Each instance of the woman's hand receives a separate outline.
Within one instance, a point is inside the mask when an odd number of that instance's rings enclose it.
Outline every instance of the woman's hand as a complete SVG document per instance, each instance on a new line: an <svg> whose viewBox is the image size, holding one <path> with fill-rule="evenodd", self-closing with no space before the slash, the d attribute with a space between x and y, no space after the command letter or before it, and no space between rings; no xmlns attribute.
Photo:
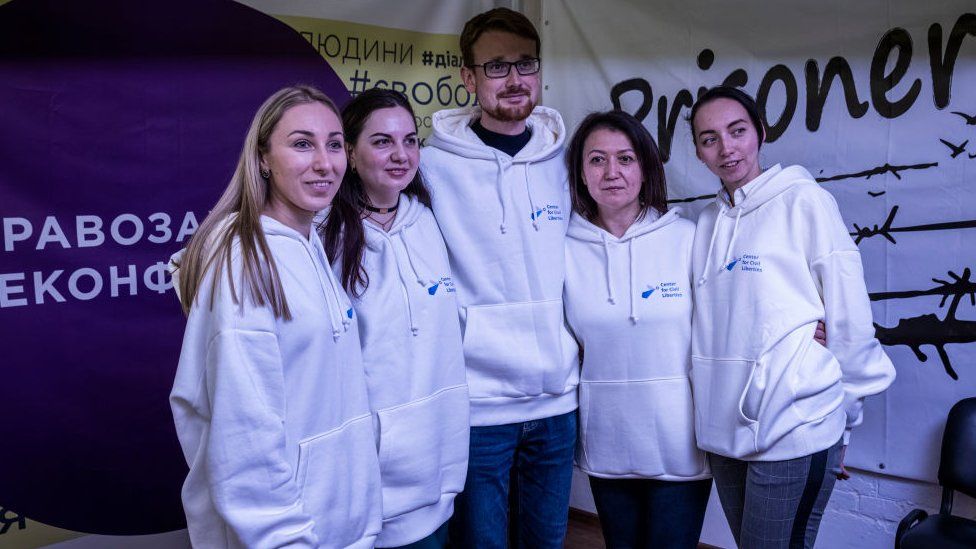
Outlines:
<svg viewBox="0 0 976 549"><path fill-rule="evenodd" d="M839 470L836 476L838 480L849 480L850 476L846 469L844 465L845 457L847 446L843 445L840 451Z"/></svg>
<svg viewBox="0 0 976 549"><path fill-rule="evenodd" d="M814 335L814 340L818 343L825 347L827 346L826 332L826 328L824 323L821 319L817 324Z"/></svg>

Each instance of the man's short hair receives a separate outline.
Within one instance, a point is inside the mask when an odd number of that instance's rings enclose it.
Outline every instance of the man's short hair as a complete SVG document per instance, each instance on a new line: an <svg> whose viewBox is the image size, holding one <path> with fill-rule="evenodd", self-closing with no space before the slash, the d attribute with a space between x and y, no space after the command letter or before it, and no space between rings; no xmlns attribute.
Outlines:
<svg viewBox="0 0 976 549"><path fill-rule="evenodd" d="M540 39L537 31L533 24L522 13L506 8L496 8L473 17L466 23L460 36L460 48L465 66L474 65L473 45L485 31L502 31L507 32L535 41L535 52L538 57L540 50Z"/></svg>

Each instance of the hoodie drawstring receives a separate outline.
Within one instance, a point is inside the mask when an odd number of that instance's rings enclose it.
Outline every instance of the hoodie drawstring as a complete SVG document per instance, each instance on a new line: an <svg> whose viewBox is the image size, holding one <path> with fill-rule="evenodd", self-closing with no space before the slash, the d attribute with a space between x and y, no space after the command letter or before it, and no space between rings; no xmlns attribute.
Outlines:
<svg viewBox="0 0 976 549"><path fill-rule="evenodd" d="M616 303L613 290L612 279L611 261L608 243L606 235L601 233L602 242L605 255L607 288L608 294L608 302L612 304Z"/></svg>
<svg viewBox="0 0 976 549"><path fill-rule="evenodd" d="M506 220L506 203L504 199L503 178L504 180L505 161L499 154L495 154L495 158L497 167L496 189L502 214L499 230L503 234L507 233ZM530 182L529 171L532 162L526 161L524 168L524 179L526 191L531 212L532 225L535 230L539 231L538 219L540 214L537 210L532 194Z"/></svg>
<svg viewBox="0 0 976 549"><path fill-rule="evenodd" d="M495 185L502 214L499 229L502 234L506 234L506 206L502 186L504 170L503 158L499 154L495 154L495 158L497 167L497 176Z"/></svg>
<svg viewBox="0 0 976 549"><path fill-rule="evenodd" d="M636 311L637 303L634 295L636 286L636 280L633 239L627 241L628 248L630 300L630 310L629 319L633 324L637 324L639 318ZM605 267L608 297L609 304L616 304L612 280L612 264L609 247L609 242L605 234L601 233L601 237L605 258Z"/></svg>
<svg viewBox="0 0 976 549"><path fill-rule="evenodd" d="M377 229L375 232L385 238L389 247L392 251L402 291L406 305L408 321L412 335L417 336L419 329L415 322L413 311L413 304L410 297L410 292L408 285L414 281L424 287L428 284L420 275L417 270L410 254L409 249L405 235L406 231L406 226L395 233L400 238L404 248L411 273L406 273L398 257L396 248L393 242L392 236L384 231ZM410 274L413 274L413 281L410 280Z"/></svg>
<svg viewBox="0 0 976 549"><path fill-rule="evenodd" d="M708 278L709 274L709 268L711 264L711 257L718 231L720 221L727 210L723 208L716 217L711 236L702 274L697 283L698 287L704 285ZM725 252L723 261L715 273L720 273L723 268L726 268L730 260L730 255L735 243L739 221L743 210L740 208L737 212L730 240Z"/></svg>
<svg viewBox="0 0 976 549"><path fill-rule="evenodd" d="M529 175L530 162L526 162L525 165L524 174L526 190L530 207L532 213L531 216L533 228L537 231L539 230L538 219L540 212L536 209L531 190Z"/></svg>
<svg viewBox="0 0 976 549"><path fill-rule="evenodd" d="M630 267L630 281L630 319L632 323L636 325L638 321L638 317L636 311L636 301L635 296L636 290L635 283L636 277L635 272L634 251L633 246L634 238L631 238L628 242L628 247Z"/></svg>
<svg viewBox="0 0 976 549"><path fill-rule="evenodd" d="M346 303L347 308L344 315L342 310L344 302L342 298L346 296L345 292L339 284L332 270L328 268L329 263L323 252L316 246L316 251L320 256L326 271L325 276L332 294L323 287L323 292L329 307L330 318L332 325L332 332L334 340L337 342L343 332L348 331L351 321L349 313L353 310L351 304Z"/></svg>
<svg viewBox="0 0 976 549"><path fill-rule="evenodd" d="M720 211L716 217L711 235L707 253L706 254L705 263L702 274L697 283L700 286L704 285L707 280L711 261L711 256L716 238L719 222L724 211Z"/></svg>
<svg viewBox="0 0 976 549"><path fill-rule="evenodd" d="M428 284L432 284L436 281L430 280L426 280L420 275L410 252L411 248L407 241L406 230L406 226L397 233L403 244L404 249L408 264L417 283L422 287L426 288ZM397 267L401 280L407 305L408 319L412 335L416 336L420 328L416 325L413 313L412 303L403 272L400 267L399 261L397 261ZM394 255L397 254L394 247Z"/></svg>
<svg viewBox="0 0 976 549"><path fill-rule="evenodd" d="M719 270L721 273L721 268L725 267L729 264L730 260L730 255L734 246L737 234L737 229L741 215L742 209L740 208L737 213L736 216L731 237L725 253L725 256L722 265Z"/></svg>

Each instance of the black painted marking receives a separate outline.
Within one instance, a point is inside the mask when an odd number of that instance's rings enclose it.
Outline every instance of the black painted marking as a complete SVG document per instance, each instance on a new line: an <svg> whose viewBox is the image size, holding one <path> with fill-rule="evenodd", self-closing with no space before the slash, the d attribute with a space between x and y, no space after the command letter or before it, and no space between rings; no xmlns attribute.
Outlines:
<svg viewBox="0 0 976 549"><path fill-rule="evenodd" d="M716 194L712 194L708 195L703 195L699 196L680 199L672 199L667 201L669 204L674 203L683 203L692 202L700 200L713 199L716 197Z"/></svg>
<svg viewBox="0 0 976 549"><path fill-rule="evenodd" d="M956 111L952 111L951 113L957 115L961 117L965 120L967 125L976 125L976 116L972 116L965 113Z"/></svg>
<svg viewBox="0 0 976 549"><path fill-rule="evenodd" d="M862 227L855 223L852 224L854 231L849 233L855 240L855 244L859 244L863 239L881 235L893 244L897 244L897 242L891 233L964 229L969 228L976 228L976 220L971 220L935 223L912 226L898 227L892 227L892 223L898 210L899 206L895 204L892 208L886 220L880 227L876 223L871 227L866 226Z"/></svg>
<svg viewBox="0 0 976 549"><path fill-rule="evenodd" d="M950 142L944 139L939 139L943 144L950 148L951 152L951 158L955 158L961 154L966 151L966 147L968 143L968 139L961 144L957 145Z"/></svg>
<svg viewBox="0 0 976 549"><path fill-rule="evenodd" d="M875 175L881 175L887 173L892 173L897 179L901 179L899 172L907 170L923 170L938 166L938 162L926 163L910 165L892 165L887 163L878 167L858 172L827 177L820 177L816 178L816 182L821 182L833 181L852 178L859 178L864 177L868 179Z"/></svg>
<svg viewBox="0 0 976 549"><path fill-rule="evenodd" d="M976 342L976 321L957 320L956 312L963 298L968 295L972 305L976 307L976 282L971 281L971 269L966 267L961 277L952 271L947 272L954 282L932 278L939 286L923 290L873 293L869 294L871 301L908 298L930 295L943 295L938 307L943 307L947 299L952 297L945 319L940 319L933 313L899 320L898 324L893 328L885 327L875 323L876 336L882 344L890 346L897 345L907 345L921 362L927 362L928 356L920 350L922 345L932 345L936 350L948 375L956 381L960 378L953 367L944 346L950 343L969 343Z"/></svg>

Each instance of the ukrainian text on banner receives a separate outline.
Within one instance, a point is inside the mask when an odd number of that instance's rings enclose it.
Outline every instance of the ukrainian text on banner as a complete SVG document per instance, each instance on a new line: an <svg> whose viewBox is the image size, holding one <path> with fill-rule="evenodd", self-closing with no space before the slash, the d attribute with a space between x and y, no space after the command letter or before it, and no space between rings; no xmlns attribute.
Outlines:
<svg viewBox="0 0 976 549"><path fill-rule="evenodd" d="M458 82L457 33L465 20L487 7L483 1L417 0L407 9L391 0L238 2L227 0L124 2L120 0L89 0L66 5L49 0L0 0L1 112L5 124L0 175L0 329L4 334L4 383L0 384L0 417L18 418L5 432L0 457L0 546L33 547L95 533L71 543L81 548L114 542L105 535L136 535L178 529L184 525L178 494L186 468L173 431L167 398L176 365L184 321L164 266L168 256L185 244L229 180L252 114L267 95L284 85L300 82L316 84L343 105L350 93L377 86L404 90L415 104L422 133L434 109L473 102ZM169 534L137 537L139 546L186 544L185 536Z"/></svg>
<svg viewBox="0 0 976 549"><path fill-rule="evenodd" d="M656 138L665 157L671 200L696 216L720 185L696 158L686 115L701 89L724 83L740 86L755 96L770 125L769 140L760 153L763 166L802 164L837 198L845 221L862 254L879 339L896 364L898 379L887 393L867 400L864 424L856 429L847 462L877 472L934 481L942 426L951 404L976 392L976 307L971 299L976 283L971 272L976 266L976 117L976 13L970 1L948 1L935 4L896 0L855 3L828 1L809 6L795 3L701 1L693 3L665 0L644 3L620 2L611 9L588 1L544 2L545 102L561 110L571 128L589 111L618 106L640 118Z"/></svg>
<svg viewBox="0 0 976 549"><path fill-rule="evenodd" d="M353 96L364 90L379 87L401 91L409 98L414 109L422 143L431 132L431 114L442 109L476 105L475 96L466 90L460 78L461 56L457 39L464 21L491 6L481 2L451 3L429 0L405 5L387 0L371 0L358 7L359 14L351 14L356 20L345 17L346 2L328 1L310 8L299 2L272 2L252 0L251 5L276 17L293 28L328 61ZM403 17L391 17L401 12ZM417 17L425 12L428 17Z"/></svg>

